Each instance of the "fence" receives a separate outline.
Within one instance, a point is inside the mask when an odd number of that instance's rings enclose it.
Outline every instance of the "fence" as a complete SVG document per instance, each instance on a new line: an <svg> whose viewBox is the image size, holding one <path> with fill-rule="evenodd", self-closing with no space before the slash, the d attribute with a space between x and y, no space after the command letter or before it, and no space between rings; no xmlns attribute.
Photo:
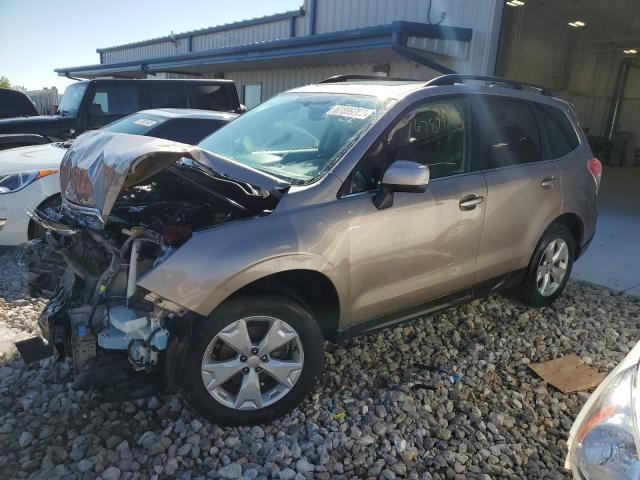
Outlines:
<svg viewBox="0 0 640 480"><path fill-rule="evenodd" d="M52 87L39 90L26 91L25 92L34 103L39 113L43 115L49 115L55 113L56 107L59 104L60 96L56 87Z"/></svg>

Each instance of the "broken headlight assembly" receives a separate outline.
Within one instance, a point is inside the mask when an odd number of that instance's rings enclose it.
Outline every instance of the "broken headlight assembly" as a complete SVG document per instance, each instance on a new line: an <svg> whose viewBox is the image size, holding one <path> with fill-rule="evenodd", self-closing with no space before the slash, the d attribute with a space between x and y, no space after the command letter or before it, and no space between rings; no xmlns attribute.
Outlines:
<svg viewBox="0 0 640 480"><path fill-rule="evenodd" d="M40 178L57 172L59 170L53 169L44 169L40 170L37 170L13 173L5 174L0 174L0 194L5 194L17 192Z"/></svg>
<svg viewBox="0 0 640 480"><path fill-rule="evenodd" d="M640 478L640 395L639 372L640 342L624 360L603 382L590 397L580 413L570 432L569 445L569 452L565 466L571 469L576 480L597 480L601 479L628 480Z"/></svg>

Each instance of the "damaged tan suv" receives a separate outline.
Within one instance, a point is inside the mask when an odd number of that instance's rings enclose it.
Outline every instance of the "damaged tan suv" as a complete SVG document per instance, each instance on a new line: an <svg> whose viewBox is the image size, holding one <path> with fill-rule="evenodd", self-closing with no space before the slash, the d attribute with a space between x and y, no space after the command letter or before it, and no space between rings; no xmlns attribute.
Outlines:
<svg viewBox="0 0 640 480"><path fill-rule="evenodd" d="M219 424L256 424L282 415L299 404L312 389L323 367L324 340L336 342L504 288L533 306L549 305L562 293L574 262L587 247L596 226L595 199L602 173L570 106L540 87L487 77L448 75L426 82L341 76L277 95L203 140L198 147L109 132L83 134L70 148L61 165L62 210L30 213L47 230L46 242L68 265L55 294L40 318L41 330L59 356L73 356L79 389L92 387L130 398L146 394L148 385L160 382L166 392L183 388L194 406Z"/></svg>

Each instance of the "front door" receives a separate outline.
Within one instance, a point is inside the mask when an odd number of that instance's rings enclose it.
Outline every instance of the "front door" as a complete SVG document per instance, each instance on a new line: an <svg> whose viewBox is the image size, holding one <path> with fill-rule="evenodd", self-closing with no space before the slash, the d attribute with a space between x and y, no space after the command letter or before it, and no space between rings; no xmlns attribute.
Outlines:
<svg viewBox="0 0 640 480"><path fill-rule="evenodd" d="M122 82L99 82L95 84L87 114L87 129L97 129L106 125L125 116L140 110L138 87L134 83Z"/></svg>
<svg viewBox="0 0 640 480"><path fill-rule="evenodd" d="M426 302L468 289L473 285L476 269L476 257L483 227L486 184L482 173L475 171L472 154L471 111L469 99L463 97L446 97L422 102L406 112L385 135L376 142L351 175L346 193L341 200L346 203L349 216L351 320L356 329L370 319L374 325L379 317L401 312ZM431 180L424 193L395 193L392 207L379 211L371 201L386 169L394 160L412 160L430 166Z"/></svg>

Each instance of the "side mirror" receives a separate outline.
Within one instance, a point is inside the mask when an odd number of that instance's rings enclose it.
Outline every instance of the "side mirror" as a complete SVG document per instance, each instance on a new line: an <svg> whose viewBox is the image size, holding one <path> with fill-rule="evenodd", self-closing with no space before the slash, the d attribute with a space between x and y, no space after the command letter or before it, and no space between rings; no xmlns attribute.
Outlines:
<svg viewBox="0 0 640 480"><path fill-rule="evenodd" d="M393 204L393 192L400 192L421 193L425 191L430 178L430 174L429 167L413 161L399 160L391 164L385 173L383 178L381 187L373 199L374 205L379 209L390 208Z"/></svg>

